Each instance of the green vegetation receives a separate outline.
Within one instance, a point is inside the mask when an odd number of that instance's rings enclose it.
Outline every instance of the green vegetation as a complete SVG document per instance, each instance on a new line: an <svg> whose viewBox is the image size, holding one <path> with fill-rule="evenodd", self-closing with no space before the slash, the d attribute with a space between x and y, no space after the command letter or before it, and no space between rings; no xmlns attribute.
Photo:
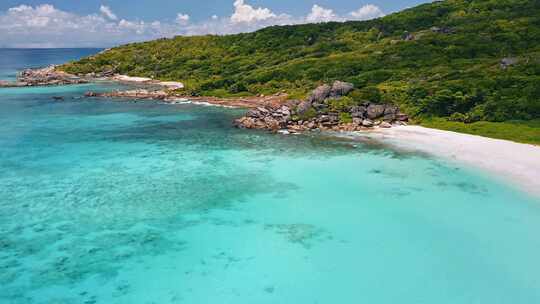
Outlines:
<svg viewBox="0 0 540 304"><path fill-rule="evenodd" d="M357 105L363 101L359 99L354 100L354 99L349 96L345 96L337 99L331 99L327 101L329 108L329 110L333 112L348 112L348 109L353 106Z"/></svg>
<svg viewBox="0 0 540 304"><path fill-rule="evenodd" d="M398 104L401 109L414 117L444 117L448 126L464 126L463 130L475 127L477 134L489 135L488 129L500 125L487 124L477 128L478 124L464 125L478 121L503 122L513 120L529 121L540 117L540 2L528 0L448 0L423 5L375 20L349 22L270 27L251 33L223 36L178 37L122 46L62 67L66 71L79 74L108 71L131 75L181 81L186 84L185 94L198 95L231 96L270 94L285 90L297 98L303 97L318 84L339 80L351 82L358 88L348 96L353 100ZM522 124L509 123L501 125L516 128ZM540 132L535 126L530 126L532 133ZM343 107L346 100L332 106ZM442 126L439 120L431 126Z"/></svg>
<svg viewBox="0 0 540 304"><path fill-rule="evenodd" d="M457 132L496 138L510 140L518 142L531 144L540 145L540 120L522 121L492 122L481 121L483 122L466 123L449 121L442 118L430 118L430 119L418 121L422 125L428 127Z"/></svg>
<svg viewBox="0 0 540 304"><path fill-rule="evenodd" d="M294 117L293 120L297 120L295 121L302 120L307 121L312 119L316 117L317 115L317 113L315 109L314 108L310 108L310 109L306 111L306 112L301 115L297 117Z"/></svg>
<svg viewBox="0 0 540 304"><path fill-rule="evenodd" d="M349 113L341 112L339 116L341 124L342 123L352 123L353 120L351 114Z"/></svg>

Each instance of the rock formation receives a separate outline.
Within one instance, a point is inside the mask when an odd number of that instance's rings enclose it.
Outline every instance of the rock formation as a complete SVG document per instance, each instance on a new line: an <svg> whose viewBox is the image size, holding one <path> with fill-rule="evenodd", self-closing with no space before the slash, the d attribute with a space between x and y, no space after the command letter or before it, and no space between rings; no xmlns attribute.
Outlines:
<svg viewBox="0 0 540 304"><path fill-rule="evenodd" d="M16 87L39 86L53 86L58 85L77 84L86 83L89 81L82 78L74 75L59 71L57 71L55 66L49 66L49 67L38 69L28 69L23 71L17 75L17 82L12 82L0 81L0 87Z"/></svg>
<svg viewBox="0 0 540 304"><path fill-rule="evenodd" d="M85 97L98 97L119 98L142 99L161 100L165 99L169 96L165 91L159 90L133 89L135 90L117 91L103 93L89 92L85 93Z"/></svg>
<svg viewBox="0 0 540 304"><path fill-rule="evenodd" d="M333 112L328 110L328 101L345 96L351 92L354 88L352 84L336 81L332 86L322 85L316 88L305 101L289 101L285 104L274 106L259 107L249 110L245 116L238 119L233 123L239 128L256 129L264 129L274 131L285 130L289 133L294 133L311 130L336 130L355 131L373 127L389 128L397 124L404 124L408 119L407 115L400 112L397 106L389 104L379 104L366 102L351 107L345 112ZM352 122L342 119L341 116L351 116Z"/></svg>

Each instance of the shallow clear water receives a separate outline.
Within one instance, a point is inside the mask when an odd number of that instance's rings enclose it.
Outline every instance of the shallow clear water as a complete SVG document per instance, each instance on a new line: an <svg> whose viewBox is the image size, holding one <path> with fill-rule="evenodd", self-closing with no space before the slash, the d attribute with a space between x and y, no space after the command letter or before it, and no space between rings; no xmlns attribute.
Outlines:
<svg viewBox="0 0 540 304"><path fill-rule="evenodd" d="M170 105L78 99L87 89L111 89L89 85L71 87L0 89L0 303L398 303L539 303L540 202L480 173L427 156L394 151L384 147L314 136L285 136L232 129L230 121L242 113L236 110L188 105ZM63 102L52 101L51 96L66 96Z"/></svg>

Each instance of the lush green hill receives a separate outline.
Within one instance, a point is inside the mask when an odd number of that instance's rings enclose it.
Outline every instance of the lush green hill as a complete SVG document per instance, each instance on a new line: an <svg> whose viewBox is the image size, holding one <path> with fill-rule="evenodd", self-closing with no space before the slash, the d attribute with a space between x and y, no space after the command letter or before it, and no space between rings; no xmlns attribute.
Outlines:
<svg viewBox="0 0 540 304"><path fill-rule="evenodd" d="M188 93L202 95L268 94L282 89L300 97L320 82L330 82L337 79L352 82L358 89L351 95L356 103L365 100L397 103L410 114L420 118L430 116L447 117L451 120L469 122L483 120L491 121L530 120L540 117L540 0L449 0L423 5L371 21L269 27L252 33L223 36L178 37L122 46L62 67L68 72L83 73L111 70L124 74L182 81L187 84ZM500 65L504 58L507 66Z"/></svg>

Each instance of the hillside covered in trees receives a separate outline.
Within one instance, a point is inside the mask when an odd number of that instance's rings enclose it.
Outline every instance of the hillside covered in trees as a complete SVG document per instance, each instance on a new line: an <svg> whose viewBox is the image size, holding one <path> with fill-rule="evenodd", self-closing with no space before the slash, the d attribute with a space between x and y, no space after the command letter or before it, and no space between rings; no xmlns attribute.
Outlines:
<svg viewBox="0 0 540 304"><path fill-rule="evenodd" d="M444 117L448 120L469 122L480 121L534 120L540 118L540 0L449 0L422 5L375 20L270 27L251 33L222 36L213 35L164 39L121 46L61 67L65 71L78 74L108 71L124 74L185 82L187 95L219 96L269 94L284 90L290 93L292 98L302 97L318 84L341 80L353 83L356 88L347 101L352 104L366 101L398 104L404 111L416 117Z"/></svg>

